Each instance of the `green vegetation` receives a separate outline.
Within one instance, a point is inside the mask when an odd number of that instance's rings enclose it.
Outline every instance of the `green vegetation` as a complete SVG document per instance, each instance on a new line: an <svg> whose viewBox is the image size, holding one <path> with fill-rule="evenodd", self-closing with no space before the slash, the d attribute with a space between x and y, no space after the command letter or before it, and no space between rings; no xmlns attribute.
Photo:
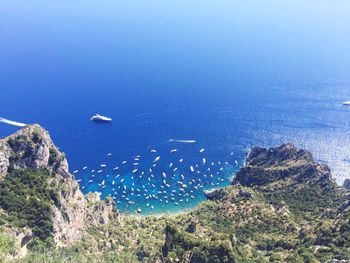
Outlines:
<svg viewBox="0 0 350 263"><path fill-rule="evenodd" d="M279 205L283 202L287 203L289 208L296 217L304 216L310 217L320 215L327 211L329 217L335 216L337 208L345 201L344 195L340 194L335 184L323 184L316 180L309 180L307 184L301 184L291 185L284 183L275 185L274 190L268 189L263 189L262 191L269 202L275 205Z"/></svg>
<svg viewBox="0 0 350 263"><path fill-rule="evenodd" d="M189 212L174 215L143 217L124 215L111 224L86 225L84 234L79 241L65 248L60 248L53 245L53 227L52 208L76 207L78 203L70 203L61 196L74 196L78 184L61 176L54 177L49 171L55 171L55 167L64 155L53 147L49 147L48 170L17 169L20 163L33 167L38 149L53 143L44 141L45 137L39 127L35 127L27 133L23 132L7 139L7 143L10 148L10 166L7 174L0 179L0 261L13 260L17 262L151 262L229 263L238 262L326 262L332 259L350 259L350 202L347 196L346 190L342 190L331 180L329 168L314 162L309 152L297 149L290 144L272 149L254 148L247 161L247 165L241 169L234 180L233 185L208 193L209 200L203 202ZM24 232L26 233L25 243L30 250L24 257L18 257L27 247L20 248ZM103 201L96 209L103 213ZM21 237L17 236L22 228L26 228ZM30 230L36 236L31 239ZM94 205L87 208L94 211Z"/></svg>
<svg viewBox="0 0 350 263"><path fill-rule="evenodd" d="M47 245L52 229L49 206L55 203L56 187L47 171L20 170L8 174L0 184L0 205L8 214L7 220L17 226L28 226L34 229L46 229L46 232L35 232L38 237L32 246L36 248L20 262L172 262L181 262L188 258L192 263L203 262L325 262L331 259L350 259L349 209L336 216L337 206L344 197L336 188L328 184L323 186L312 179L306 184L300 184L296 187L291 187L285 180L279 186L275 184L254 190L248 187L236 186L229 186L219 191L220 200L207 200L191 211L174 216L148 217L142 218L131 216L123 216L119 226L105 225L89 228L81 241L68 248L54 248ZM2 253L9 254L15 251L11 248L14 241L4 236ZM192 219L198 222L195 233L185 232ZM252 194L247 196L241 192Z"/></svg>
<svg viewBox="0 0 350 263"><path fill-rule="evenodd" d="M16 256L15 255L17 251L17 247L15 243L15 241L13 237L10 237L2 232L2 229L0 229L0 262L2 262L2 259L9 255L14 256Z"/></svg>
<svg viewBox="0 0 350 263"><path fill-rule="evenodd" d="M0 183L0 207L8 214L7 219L11 224L17 227L27 227L31 228L35 236L38 240L36 242L50 238L53 228L51 210L52 200L57 200L57 190L49 185L48 181L51 177L49 172L45 170L37 171L26 169L24 170L15 170L7 174L5 178Z"/></svg>
<svg viewBox="0 0 350 263"><path fill-rule="evenodd" d="M167 238L172 244L168 246L166 244L163 248L163 253L167 256L167 261L172 262L179 258L190 258L192 262L196 263L203 262L234 262L234 255L231 242L225 235L219 235L213 236L209 239L202 238L196 237L191 234L179 229L174 223L169 223L165 230L167 234Z"/></svg>
<svg viewBox="0 0 350 263"><path fill-rule="evenodd" d="M350 213L346 212L336 219L335 225L333 215L320 219L310 214L302 209L297 212L301 214L308 214L307 220L297 217L292 213L286 210L271 206L269 199L264 197L261 193L254 191L251 198L245 199L239 196L239 191L242 187L229 186L225 188L226 195L217 201L205 201L192 211L174 216L148 217L142 218L131 216L123 216L119 226L103 225L96 227L89 228L82 240L69 248L43 248L39 251L33 251L20 262L167 262L181 262L186 258L194 262L322 262L326 262L331 259L350 259L349 240L349 225ZM198 223L195 233L186 232L187 227L194 218Z"/></svg>

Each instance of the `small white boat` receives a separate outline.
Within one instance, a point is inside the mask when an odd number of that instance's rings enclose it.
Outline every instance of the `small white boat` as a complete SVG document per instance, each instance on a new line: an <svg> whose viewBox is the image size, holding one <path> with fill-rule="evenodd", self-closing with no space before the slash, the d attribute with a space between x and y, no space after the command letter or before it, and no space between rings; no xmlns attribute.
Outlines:
<svg viewBox="0 0 350 263"><path fill-rule="evenodd" d="M93 116L92 116L90 120L92 121L107 122L111 122L112 120L112 119L105 116L104 116L97 114Z"/></svg>
<svg viewBox="0 0 350 263"><path fill-rule="evenodd" d="M344 105L349 106L350 106L350 101L345 101L341 103Z"/></svg>

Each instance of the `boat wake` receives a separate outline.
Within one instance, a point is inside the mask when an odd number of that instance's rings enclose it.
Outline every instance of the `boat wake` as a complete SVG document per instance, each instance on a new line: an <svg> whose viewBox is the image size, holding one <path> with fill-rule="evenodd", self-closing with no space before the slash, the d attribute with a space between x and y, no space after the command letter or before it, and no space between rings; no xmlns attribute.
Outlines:
<svg viewBox="0 0 350 263"><path fill-rule="evenodd" d="M21 127L25 127L26 125L26 124L10 120L0 117L0 122L15 126Z"/></svg>
<svg viewBox="0 0 350 263"><path fill-rule="evenodd" d="M175 139L171 139L167 142L172 143L172 142L176 143L196 143L196 140L189 140Z"/></svg>

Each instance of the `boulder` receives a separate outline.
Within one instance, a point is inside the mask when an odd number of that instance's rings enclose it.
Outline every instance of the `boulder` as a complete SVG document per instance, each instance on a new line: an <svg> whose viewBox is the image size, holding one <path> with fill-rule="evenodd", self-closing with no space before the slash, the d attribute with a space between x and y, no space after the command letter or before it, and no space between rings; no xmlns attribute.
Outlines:
<svg viewBox="0 0 350 263"><path fill-rule="evenodd" d="M208 200L219 200L225 196L226 194L225 190L222 188L216 188L218 189L204 190L204 194Z"/></svg>
<svg viewBox="0 0 350 263"><path fill-rule="evenodd" d="M198 223L196 220L191 220L191 221L186 230L188 233L194 233L196 232L196 228Z"/></svg>
<svg viewBox="0 0 350 263"><path fill-rule="evenodd" d="M350 190L350 179L345 179L344 184L343 182L343 187L346 189Z"/></svg>

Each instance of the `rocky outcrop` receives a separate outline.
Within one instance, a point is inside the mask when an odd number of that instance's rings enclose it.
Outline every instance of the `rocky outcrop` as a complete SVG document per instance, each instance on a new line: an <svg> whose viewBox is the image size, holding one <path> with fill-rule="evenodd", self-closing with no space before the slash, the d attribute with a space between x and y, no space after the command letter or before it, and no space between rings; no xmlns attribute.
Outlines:
<svg viewBox="0 0 350 263"><path fill-rule="evenodd" d="M320 164L314 161L311 153L301 149L297 149L293 144L284 144L279 147L267 149L266 148L254 147L247 157L246 164L243 168L242 167L233 179L232 184L239 184L250 187L263 185L273 183L280 180L293 177L299 183L312 177L319 180L330 181L331 177L330 169L325 165Z"/></svg>
<svg viewBox="0 0 350 263"><path fill-rule="evenodd" d="M4 183L16 173L21 176L27 172L40 176L46 184L38 190L47 188L50 198L43 210L48 215L50 226L52 213L52 236L57 246L68 247L57 250L53 253L39 257L39 261L80 261L103 262L113 260L140 262L304 262L318 262L333 258L340 258L329 262L344 262L349 252L350 236L350 206L348 192L338 186L332 181L328 167L314 161L310 153L287 144L271 149L255 148L250 152L245 166L241 168L233 180L233 185L204 192L208 200L192 210L179 215L146 218L140 217L120 217L111 196L102 201L99 193L90 193L84 197L74 176L69 173L67 161L62 153L55 147L46 131L36 124L26 127L12 136L0 140L0 182ZM12 241L7 243L16 247L16 253L11 253L9 259L16 259L26 254L27 248L38 240L37 230L42 226L16 228L12 221L7 219L14 216L6 206L0 205L1 230L4 234L12 236ZM70 246L80 239L78 246ZM86 231L89 227L94 227L93 231ZM76 257L71 258L73 253L78 253ZM34 212L30 208L29 217ZM117 225L118 229L113 229L112 225ZM130 257L134 251L136 257Z"/></svg>
<svg viewBox="0 0 350 263"><path fill-rule="evenodd" d="M252 193L247 190L245 190L240 184L236 185L235 184L234 191L230 190L227 188L220 188L209 190L205 190L204 193L207 199L210 200L223 201L224 199L233 202L237 200L244 200L251 199L253 195L252 194Z"/></svg>
<svg viewBox="0 0 350 263"><path fill-rule="evenodd" d="M120 218L118 212L116 208L115 203L112 197L107 197L106 200L102 201L101 202L100 193L95 192L93 193L89 193L86 197L88 204L87 215L85 221L86 225L95 226L101 224L107 224L118 225Z"/></svg>
<svg viewBox="0 0 350 263"><path fill-rule="evenodd" d="M55 179L58 180L58 185L62 186L58 194L59 206L52 206L53 216L53 224L54 230L53 234L55 242L59 246L64 246L71 245L82 237L84 233L85 227L85 222L87 207L87 202L84 196L80 190L78 184L74 179L69 177L63 179L56 175Z"/></svg>
<svg viewBox="0 0 350 263"><path fill-rule="evenodd" d="M254 147L248 155L246 162L247 165L252 166L268 167L273 166L283 166L289 163L298 161L310 163L315 163L315 162L311 153L303 149L296 148L293 144L287 143L275 148L270 148Z"/></svg>
<svg viewBox="0 0 350 263"><path fill-rule="evenodd" d="M297 148L291 144L284 144L278 147L268 149L257 147L253 148L247 158L246 165L239 170L232 180L233 186L242 186L254 189L264 196L265 199L278 209L284 204L286 207L282 213L287 215L290 211L299 214L308 213L315 215L323 215L336 213L336 208L345 202L345 198L344 189L340 188L331 177L330 169L326 165L315 162L310 152Z"/></svg>
<svg viewBox="0 0 350 263"><path fill-rule="evenodd" d="M346 189L350 190L350 179L346 179L343 184L343 187Z"/></svg>
<svg viewBox="0 0 350 263"><path fill-rule="evenodd" d="M88 198L83 195L75 178L69 173L67 161L63 153L58 150L53 143L47 131L38 125L29 125L21 130L10 136L0 140L0 180L9 172L16 169L30 169L37 170L44 169L50 171L52 177L48 178L51 184L56 185L57 191L56 195L57 197L52 206L53 236L55 243L59 246L68 246L81 239L87 227L102 224L117 223L119 216L112 198L101 202L99 194L91 194Z"/></svg>
<svg viewBox="0 0 350 263"><path fill-rule="evenodd" d="M195 233L197 228L198 221L196 220L191 220L191 221L186 230L188 233Z"/></svg>
<svg viewBox="0 0 350 263"><path fill-rule="evenodd" d="M0 176L4 176L6 172L12 169L26 168L35 169L47 169L60 175L61 176L65 177L69 176L68 168L68 164L63 153L58 150L53 143L47 131L38 125L29 125L21 130L10 136L0 140Z"/></svg>
<svg viewBox="0 0 350 263"><path fill-rule="evenodd" d="M252 193L249 192L245 190L241 189L240 189L238 193L238 196L245 199L251 199L252 197Z"/></svg>
<svg viewBox="0 0 350 263"><path fill-rule="evenodd" d="M345 211L349 211L350 209L350 201L347 201L341 205L338 210L338 213L341 214L345 212Z"/></svg>
<svg viewBox="0 0 350 263"><path fill-rule="evenodd" d="M174 226L168 225L167 225L165 229L165 242L162 248L162 255L165 257L167 257L168 254L171 250L173 246L174 242L174 236L176 233L175 229L174 231Z"/></svg>
<svg viewBox="0 0 350 263"><path fill-rule="evenodd" d="M204 190L204 194L208 200L219 200L225 196L226 194L226 193L224 188L217 188L209 190Z"/></svg>
<svg viewBox="0 0 350 263"><path fill-rule="evenodd" d="M28 252L27 244L32 240L34 236L31 230L27 228L20 228L22 229L5 226L1 229L5 234L14 238L14 249L15 247L17 253L13 255L9 255L6 259L2 258L1 257L1 262L8 262L13 260L18 259L26 255Z"/></svg>
<svg viewBox="0 0 350 263"><path fill-rule="evenodd" d="M6 174L9 166L9 162L8 153L9 152L5 151L5 143L0 141L0 179L4 177Z"/></svg>

